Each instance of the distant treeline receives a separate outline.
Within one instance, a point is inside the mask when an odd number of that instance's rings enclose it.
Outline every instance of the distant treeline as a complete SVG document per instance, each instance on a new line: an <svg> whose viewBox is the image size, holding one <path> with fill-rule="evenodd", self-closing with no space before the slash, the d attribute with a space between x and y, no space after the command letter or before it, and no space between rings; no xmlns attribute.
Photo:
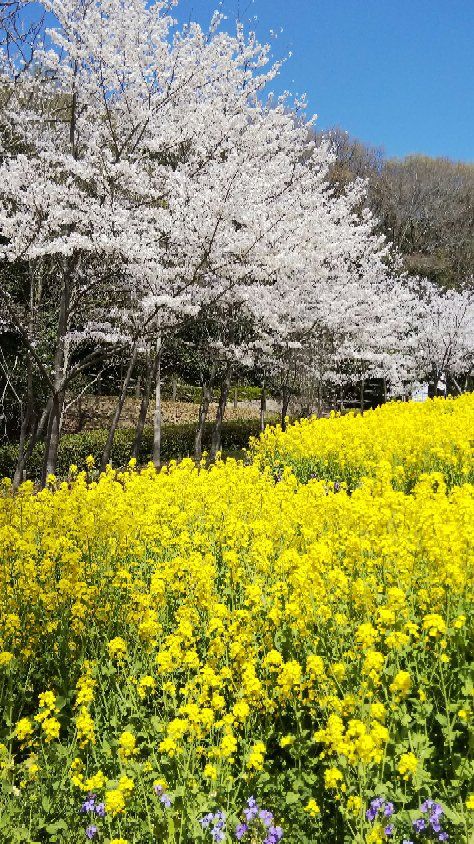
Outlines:
<svg viewBox="0 0 474 844"><path fill-rule="evenodd" d="M330 137L337 159L330 172L330 180L338 193L356 177L368 180L368 204L380 223L381 232L393 243L402 255L405 268L410 274L424 276L443 287L474 286L474 164L455 162L445 158L433 158L423 155L411 155L401 159L390 159L385 156L382 148L373 147L353 138L341 129L337 128L318 135L318 139Z"/></svg>

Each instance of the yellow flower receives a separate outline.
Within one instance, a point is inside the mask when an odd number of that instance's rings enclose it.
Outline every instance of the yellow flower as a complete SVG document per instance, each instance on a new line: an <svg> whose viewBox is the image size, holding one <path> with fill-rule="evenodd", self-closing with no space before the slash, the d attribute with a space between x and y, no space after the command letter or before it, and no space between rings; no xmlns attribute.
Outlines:
<svg viewBox="0 0 474 844"><path fill-rule="evenodd" d="M469 794L466 800L466 808L470 811L474 811L474 793L470 793L472 794Z"/></svg>
<svg viewBox="0 0 474 844"><path fill-rule="evenodd" d="M236 738L231 734L223 736L220 745L220 750L221 754L224 758L228 758L232 757L235 753L237 749L237 742Z"/></svg>
<svg viewBox="0 0 474 844"><path fill-rule="evenodd" d="M125 799L122 790L117 788L106 792L105 797L105 808L107 813L113 817L121 813L125 810Z"/></svg>
<svg viewBox="0 0 474 844"><path fill-rule="evenodd" d="M445 633L446 631L446 624L442 617L439 614L433 613L432 614L428 614L423 617L423 629L428 632L428 635L432 637L436 637Z"/></svg>
<svg viewBox="0 0 474 844"><path fill-rule="evenodd" d="M46 740L48 743L55 739L59 739L60 727L60 723L55 717L49 717L42 721L42 728L45 734Z"/></svg>
<svg viewBox="0 0 474 844"><path fill-rule="evenodd" d="M133 791L135 787L134 782L128 775L122 775L119 779L117 787L119 790L123 792L126 796L130 796Z"/></svg>
<svg viewBox="0 0 474 844"><path fill-rule="evenodd" d="M217 779L217 768L213 764L209 763L205 765L203 772L203 776L207 779L214 781Z"/></svg>
<svg viewBox="0 0 474 844"><path fill-rule="evenodd" d="M384 720L386 716L386 710L384 705L380 702L375 702L370 705L370 713L371 717L380 721Z"/></svg>
<svg viewBox="0 0 474 844"><path fill-rule="evenodd" d="M55 694L51 691L47 691L39 694L39 707L50 710L54 710L56 702L56 698Z"/></svg>
<svg viewBox="0 0 474 844"><path fill-rule="evenodd" d="M101 791L104 787L106 783L106 778L104 774L100 769L97 772L84 780L83 785L83 790L88 791L94 792Z"/></svg>
<svg viewBox="0 0 474 844"><path fill-rule="evenodd" d="M250 713L250 707L246 701L237 701L233 707L232 712L233 714L238 720L243 721L247 718Z"/></svg>
<svg viewBox="0 0 474 844"><path fill-rule="evenodd" d="M4 651L0 652L0 667L6 666L10 664L14 657L13 653L7 651Z"/></svg>
<svg viewBox="0 0 474 844"><path fill-rule="evenodd" d="M408 695L411 689L412 682L410 674L407 672L402 670L395 675L394 679L389 688L391 692L399 695L404 696Z"/></svg>
<svg viewBox="0 0 474 844"><path fill-rule="evenodd" d="M90 743L95 744L95 727L94 722L87 708L83 706L75 719L77 733L77 737L80 747L85 747Z"/></svg>
<svg viewBox="0 0 474 844"><path fill-rule="evenodd" d="M306 812L314 819L320 813L320 809L315 799L311 798L308 802L306 806L304 807Z"/></svg>
<svg viewBox="0 0 474 844"><path fill-rule="evenodd" d="M339 788L340 783L343 783L343 773L338 769L334 767L326 770L324 774L324 779L326 789L335 789Z"/></svg>
<svg viewBox="0 0 474 844"><path fill-rule="evenodd" d="M416 757L412 752L408 752L401 755L397 768L398 771L401 775L404 780L407 780L416 773L418 766L418 761Z"/></svg>
<svg viewBox="0 0 474 844"><path fill-rule="evenodd" d="M132 733L128 731L124 731L121 735L119 739L119 754L122 758L126 759L136 755L137 751L136 746L136 738Z"/></svg>
<svg viewBox="0 0 474 844"><path fill-rule="evenodd" d="M28 718L21 718L17 723L15 730L15 734L17 738L21 741L25 741L33 735L34 730L33 726L31 722Z"/></svg>
<svg viewBox="0 0 474 844"><path fill-rule="evenodd" d="M121 660L126 656L127 652L127 645L123 638L119 637L116 637L108 642L108 649L110 657L114 659Z"/></svg>
<svg viewBox="0 0 474 844"><path fill-rule="evenodd" d="M177 744L171 737L167 737L161 741L159 745L159 750L164 753L172 757L176 754L177 750Z"/></svg>
<svg viewBox="0 0 474 844"><path fill-rule="evenodd" d="M310 673L311 674L316 677L320 677L324 676L325 671L323 659L318 655L308 655L307 662L307 668Z"/></svg>
<svg viewBox="0 0 474 844"><path fill-rule="evenodd" d="M256 741L252 747L248 757L246 765L247 769L252 770L259 771L263 770L264 762L264 755L266 751L266 747L264 743L260 741Z"/></svg>
<svg viewBox="0 0 474 844"><path fill-rule="evenodd" d="M360 813L362 806L362 800L360 796L350 796L347 801L346 807L348 812L354 815L358 815Z"/></svg>

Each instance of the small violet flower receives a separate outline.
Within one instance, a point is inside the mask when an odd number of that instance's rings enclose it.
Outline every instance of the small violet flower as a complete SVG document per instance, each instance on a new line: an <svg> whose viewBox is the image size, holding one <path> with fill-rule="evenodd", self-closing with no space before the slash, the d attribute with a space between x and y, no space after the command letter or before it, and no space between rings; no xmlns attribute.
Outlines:
<svg viewBox="0 0 474 844"><path fill-rule="evenodd" d="M239 841L244 837L248 830L248 825L244 823L239 823L236 828L235 833L236 839Z"/></svg>
<svg viewBox="0 0 474 844"><path fill-rule="evenodd" d="M420 832L426 829L426 822L424 818L420 818L413 821L413 826L417 832Z"/></svg>
<svg viewBox="0 0 474 844"><path fill-rule="evenodd" d="M82 805L79 812L84 813L93 812L95 807L95 800L96 798L94 794L91 793L87 795L86 801Z"/></svg>

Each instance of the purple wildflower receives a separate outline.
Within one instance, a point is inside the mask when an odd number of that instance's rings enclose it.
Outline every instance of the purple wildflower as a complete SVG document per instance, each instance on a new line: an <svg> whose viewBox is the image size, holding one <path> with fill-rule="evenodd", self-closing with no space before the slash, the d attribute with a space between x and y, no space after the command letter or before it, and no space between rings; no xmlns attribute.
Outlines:
<svg viewBox="0 0 474 844"><path fill-rule="evenodd" d="M272 825L273 819L273 815L270 811L264 810L260 810L258 814L259 819L261 820L264 826L268 828Z"/></svg>
<svg viewBox="0 0 474 844"><path fill-rule="evenodd" d="M249 797L247 803L247 807L243 811L247 822L251 822L257 815L259 811L255 798Z"/></svg>
<svg viewBox="0 0 474 844"><path fill-rule="evenodd" d="M208 828L214 819L214 815L211 813L209 813L202 818L201 818L199 822L203 828Z"/></svg>
<svg viewBox="0 0 474 844"><path fill-rule="evenodd" d="M383 812L385 817L391 817L395 811L394 804L390 802L388 802L385 806Z"/></svg>
<svg viewBox="0 0 474 844"><path fill-rule="evenodd" d="M438 837L438 840L441 841L446 841L450 838L449 837L448 833L444 831L445 832L440 833Z"/></svg>
<svg viewBox="0 0 474 844"><path fill-rule="evenodd" d="M424 818L420 818L413 821L413 825L416 831L420 832L427 828L426 827L426 822Z"/></svg>
<svg viewBox="0 0 474 844"><path fill-rule="evenodd" d="M236 828L235 833L235 835L238 841L239 841L244 837L248 830L248 828L247 824L243 823L239 823Z"/></svg>
<svg viewBox="0 0 474 844"><path fill-rule="evenodd" d="M393 824L389 824L384 828L384 832L386 836L391 836L393 833L395 828Z"/></svg>
<svg viewBox="0 0 474 844"><path fill-rule="evenodd" d="M80 809L81 813L86 813L94 811L95 805L95 800L96 798L94 794L88 793L86 801L82 805Z"/></svg>
<svg viewBox="0 0 474 844"><path fill-rule="evenodd" d="M276 844L280 841L283 836L283 829L279 826L272 826L268 830L268 834L264 841L264 844Z"/></svg>
<svg viewBox="0 0 474 844"><path fill-rule="evenodd" d="M366 812L366 817L371 823L375 820L380 809L384 807L385 803L384 798L379 797L372 800L370 804L369 808ZM391 803L386 805L392 805Z"/></svg>
<svg viewBox="0 0 474 844"><path fill-rule="evenodd" d="M95 814L100 817L104 817L106 813L105 808L105 804L102 802L95 805Z"/></svg>
<svg viewBox="0 0 474 844"><path fill-rule="evenodd" d="M92 840L95 836L97 834L98 830L97 826L93 825L89 825L86 829L85 831L86 837L90 840Z"/></svg>

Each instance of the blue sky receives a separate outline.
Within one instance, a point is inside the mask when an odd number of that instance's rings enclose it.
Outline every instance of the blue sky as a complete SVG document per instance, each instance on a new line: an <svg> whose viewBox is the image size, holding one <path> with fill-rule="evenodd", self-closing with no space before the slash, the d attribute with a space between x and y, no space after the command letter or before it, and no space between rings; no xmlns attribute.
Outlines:
<svg viewBox="0 0 474 844"><path fill-rule="evenodd" d="M267 41L271 28L279 33L272 50L277 58L294 53L283 68L278 88L308 94L309 112L318 114L319 128L339 126L360 139L384 148L387 156L403 156L414 152L474 162L474 0L252 0L224 0L223 10L228 16L227 26L231 26L237 15L255 29L261 40ZM217 0L180 0L178 15L181 20L190 17L206 25Z"/></svg>

